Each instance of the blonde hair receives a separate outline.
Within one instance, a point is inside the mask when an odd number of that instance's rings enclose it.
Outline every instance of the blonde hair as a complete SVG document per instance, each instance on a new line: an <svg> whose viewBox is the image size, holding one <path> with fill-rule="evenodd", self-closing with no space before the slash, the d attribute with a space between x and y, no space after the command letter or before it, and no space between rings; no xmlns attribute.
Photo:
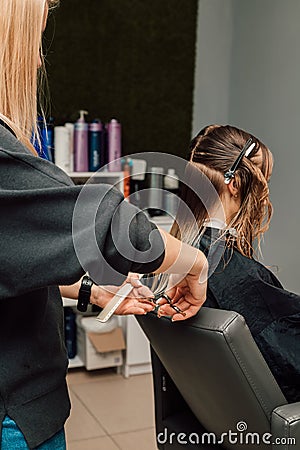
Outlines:
<svg viewBox="0 0 300 450"><path fill-rule="evenodd" d="M37 110L39 81L45 72L41 48L43 27L47 7L52 8L58 4L58 0L0 0L0 117L14 132L19 140L34 153L36 153L30 141L33 132L38 137L37 126ZM41 55L42 67L37 69L39 53Z"/></svg>

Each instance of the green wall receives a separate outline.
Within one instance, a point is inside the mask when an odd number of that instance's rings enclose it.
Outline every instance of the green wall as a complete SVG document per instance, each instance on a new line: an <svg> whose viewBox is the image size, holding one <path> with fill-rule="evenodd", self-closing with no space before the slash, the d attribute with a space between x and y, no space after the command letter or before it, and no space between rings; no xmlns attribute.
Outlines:
<svg viewBox="0 0 300 450"><path fill-rule="evenodd" d="M107 122L114 117L119 119L123 126L123 148L125 154L144 151L160 151L185 156L191 135L197 8L197 0L107 0L61 0L61 6L50 16L45 37L45 45L48 49L47 54L47 66L52 104L51 112L58 125L68 120L76 121L78 109L87 109L89 113L88 120L98 117Z"/></svg>

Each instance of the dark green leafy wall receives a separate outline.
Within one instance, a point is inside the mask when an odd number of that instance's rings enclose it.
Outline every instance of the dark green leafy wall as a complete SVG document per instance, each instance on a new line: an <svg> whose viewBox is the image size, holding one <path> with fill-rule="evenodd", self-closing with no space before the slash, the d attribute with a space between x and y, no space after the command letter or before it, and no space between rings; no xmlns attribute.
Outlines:
<svg viewBox="0 0 300 450"><path fill-rule="evenodd" d="M49 19L45 39L46 48L52 43L47 55L47 67L52 103L52 114L58 124L68 120L76 120L78 109L88 109L90 121L97 116L106 122L114 117L121 121L123 128L123 148L125 154L144 151L159 151L181 155L185 155L191 132L197 8L198 0L62 0L61 5Z"/></svg>

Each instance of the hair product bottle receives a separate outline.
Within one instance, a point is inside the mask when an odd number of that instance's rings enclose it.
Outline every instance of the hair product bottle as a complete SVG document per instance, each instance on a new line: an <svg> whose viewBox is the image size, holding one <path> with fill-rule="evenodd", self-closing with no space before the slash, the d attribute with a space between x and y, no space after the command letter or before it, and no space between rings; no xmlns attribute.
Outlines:
<svg viewBox="0 0 300 450"><path fill-rule="evenodd" d="M76 314L72 309L71 307L65 307L64 310L64 318L65 338L65 342L67 350L68 356L71 359L75 357L77 353L76 336Z"/></svg>
<svg viewBox="0 0 300 450"><path fill-rule="evenodd" d="M109 172L117 171L115 172L121 171L121 150L122 152L121 145L121 125L116 119L112 119L109 123L107 127L108 139L108 154Z"/></svg>
<svg viewBox="0 0 300 450"><path fill-rule="evenodd" d="M54 160L54 118L52 117L51 116L47 122L47 135L46 139L47 141L47 145L49 158L52 162L56 162Z"/></svg>
<svg viewBox="0 0 300 450"><path fill-rule="evenodd" d="M69 133L69 152L70 168L70 172L73 172L74 170L74 127L75 127L74 123L70 123L69 122L65 123L65 128L67 128Z"/></svg>
<svg viewBox="0 0 300 450"><path fill-rule="evenodd" d="M67 173L71 173L71 169L70 162L71 164L70 155L70 134L68 129L64 126L56 126L54 129L54 146L55 164Z"/></svg>
<svg viewBox="0 0 300 450"><path fill-rule="evenodd" d="M107 171L108 157L108 123L104 124L103 123L102 135L102 139L103 151L101 152L100 159L100 163L101 167L104 167L104 171Z"/></svg>
<svg viewBox="0 0 300 450"><path fill-rule="evenodd" d="M51 161L53 162L51 150L49 153L48 138L48 124L47 124L42 116L38 116L37 124L38 132L38 137L32 135L32 142L36 150L41 158Z"/></svg>
<svg viewBox="0 0 300 450"><path fill-rule="evenodd" d="M177 195L179 190L179 179L175 172L175 169L170 168L164 178L164 208L165 212L174 218L176 214L178 207L179 199Z"/></svg>
<svg viewBox="0 0 300 450"><path fill-rule="evenodd" d="M122 166L124 181L124 198L129 200L130 192L130 178L132 166L133 164L131 159L127 157L126 157L122 159Z"/></svg>
<svg viewBox="0 0 300 450"><path fill-rule="evenodd" d="M74 172L87 172L89 167L88 160L88 125L85 121L84 116L89 112L80 109L80 117L75 124L74 129Z"/></svg>
<svg viewBox="0 0 300 450"><path fill-rule="evenodd" d="M95 119L92 123L89 124L89 171L93 172L98 170L101 165L101 154L103 151L103 127L101 122L99 119Z"/></svg>
<svg viewBox="0 0 300 450"><path fill-rule="evenodd" d="M148 202L149 203L148 210L150 215L153 216L162 215L163 203L163 177L164 171L162 167L152 167L150 170L150 186Z"/></svg>

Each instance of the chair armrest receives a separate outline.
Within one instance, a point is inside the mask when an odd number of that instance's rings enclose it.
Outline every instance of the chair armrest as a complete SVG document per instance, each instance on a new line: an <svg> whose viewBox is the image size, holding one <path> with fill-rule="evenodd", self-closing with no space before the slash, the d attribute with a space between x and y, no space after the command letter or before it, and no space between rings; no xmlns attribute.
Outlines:
<svg viewBox="0 0 300 450"><path fill-rule="evenodd" d="M283 449L286 450L295 450L300 447L300 402L288 404L275 408L272 413L271 423L272 439L273 444L272 448L279 450Z"/></svg>

